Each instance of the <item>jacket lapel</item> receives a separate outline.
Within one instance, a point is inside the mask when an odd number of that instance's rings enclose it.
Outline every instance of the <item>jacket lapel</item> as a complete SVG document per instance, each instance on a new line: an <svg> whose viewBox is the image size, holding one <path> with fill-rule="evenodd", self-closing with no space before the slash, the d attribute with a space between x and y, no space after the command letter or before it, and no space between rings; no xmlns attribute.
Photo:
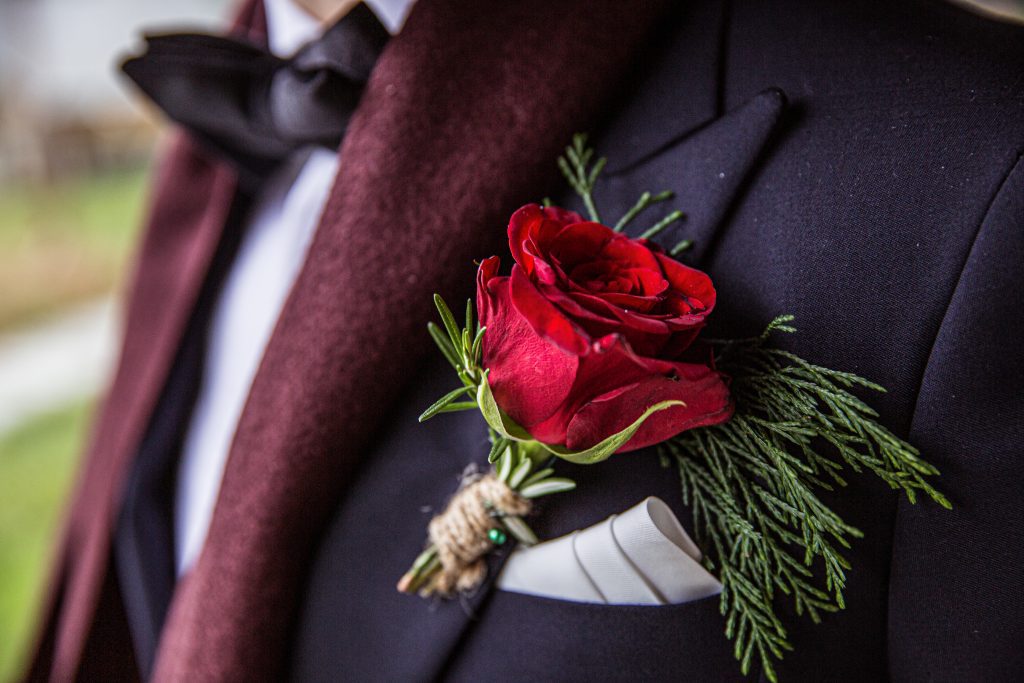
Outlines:
<svg viewBox="0 0 1024 683"><path fill-rule="evenodd" d="M633 87L606 124L600 139L599 153L608 157L607 175L615 175L634 167L657 155L695 130L722 115L722 53L728 3L708 2L704 3L677 3L659 24L660 28L645 47L644 58L638 61L629 79Z"/></svg>
<svg viewBox="0 0 1024 683"><path fill-rule="evenodd" d="M779 89L767 89L727 114L681 136L654 155L609 175L607 193L620 213L630 206L642 191L672 189L676 196L668 204L685 212L685 219L657 237L657 241L668 248L686 238L694 244L679 257L692 265L700 264L714 246L717 232L725 223L731 208L739 198L745 183L777 127L786 104L785 95ZM645 226L638 222L629 233L639 233Z"/></svg>
<svg viewBox="0 0 1024 683"><path fill-rule="evenodd" d="M87 453L87 464L73 500L65 534L62 563L66 566L64 603L58 606L52 680L73 680L90 629L97 618L94 611L108 563L113 522L118 510L124 478L167 375L233 201L235 180L228 171L206 164L186 140L179 140L163 172L181 174L173 190L167 188L156 197L149 231L141 253L126 318L125 337L118 368ZM182 188L189 199L170 205Z"/></svg>
<svg viewBox="0 0 1024 683"><path fill-rule="evenodd" d="M175 594L157 659L156 680L264 679L280 673L296 604L312 549L355 464L429 348L421 339L423 326L432 316L431 292L464 296L473 285L473 259L497 251L511 210L550 189L552 160L573 131L587 127L657 15L662 3L631 4L617 0L549 2L534 0L489 5L486 11L463 0L422 0L379 61L341 149L341 169L303 269L283 311L258 372L233 445L205 547L191 575Z"/></svg>
<svg viewBox="0 0 1024 683"><path fill-rule="evenodd" d="M665 98L667 91L663 84L641 86L628 100L630 110L612 122L599 139L600 152L609 154L610 170L601 196L616 215L627 209L644 189L678 188L673 205L685 208L688 217L678 232L696 243L683 259L694 263L705 256L718 228L727 220L728 211L741 192L742 185L766 147L785 107L785 96L778 90L768 89L724 116L715 115L718 70L712 69L701 77L689 74L690 82L674 92L674 101L648 110L673 112L670 124L660 131L639 122L640 111L657 97ZM389 673L402 680L434 680L441 677L454 652L486 608L496 578L508 555L500 550L490 556L486 581L471 598L431 605L404 596L407 604L399 606L382 600L381 608L405 625L407 632L429 634L425 643L394 645L398 664L389 664ZM545 537L564 534L581 525L579 518L568 524L564 520L582 512L593 515L595 510L589 502L575 501L573 505L582 509L566 513L557 509L564 501L549 501L550 519L537 520L537 529L555 526ZM717 31L714 40L690 43L685 53L673 44L676 61L708 63L701 58L717 54ZM686 16L687 28L694 22L718 21L718 14L706 17ZM625 154L616 160L615 148ZM597 514L606 514L614 510L608 507Z"/></svg>
<svg viewBox="0 0 1024 683"><path fill-rule="evenodd" d="M53 680L75 680L83 655L102 659L106 653L85 652L87 638L97 621L111 620L110 615L96 613L102 603L100 594L109 565L111 533L119 507L123 482L168 374L237 197L235 174L224 165L213 161L184 135L177 135L158 172L145 237L138 255L125 317L125 329L118 367L92 435L65 527L53 594L48 598L43 637L54 645L33 664L32 675ZM265 20L259 0L248 0L240 10L231 29L255 41L265 40Z"/></svg>

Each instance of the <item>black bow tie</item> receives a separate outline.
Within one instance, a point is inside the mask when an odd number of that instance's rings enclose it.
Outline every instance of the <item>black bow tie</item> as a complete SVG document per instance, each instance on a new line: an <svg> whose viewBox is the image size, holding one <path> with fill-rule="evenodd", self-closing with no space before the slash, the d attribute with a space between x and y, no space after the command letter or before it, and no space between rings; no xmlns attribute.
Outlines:
<svg viewBox="0 0 1024 683"><path fill-rule="evenodd" d="M244 182L259 182L293 151L310 144L337 149L376 61L390 36L371 9L360 3L319 38L302 48L294 57L285 60L256 45L239 39L199 34L146 35L147 52L126 61L121 68L169 118L190 130L197 138L236 165Z"/></svg>

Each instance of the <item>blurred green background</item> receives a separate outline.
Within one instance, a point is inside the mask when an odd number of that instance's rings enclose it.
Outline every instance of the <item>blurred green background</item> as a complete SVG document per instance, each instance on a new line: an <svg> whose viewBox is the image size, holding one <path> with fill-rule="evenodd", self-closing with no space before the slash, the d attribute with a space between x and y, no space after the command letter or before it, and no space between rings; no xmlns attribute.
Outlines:
<svg viewBox="0 0 1024 683"><path fill-rule="evenodd" d="M0 680L12 680L22 666L25 650L32 635L33 622L49 559L60 510L73 474L76 451L86 427L88 409L83 405L77 405L33 420L4 436L0 442L0 500L5 501L0 508L0 589Z"/></svg>
<svg viewBox="0 0 1024 683"><path fill-rule="evenodd" d="M0 0L0 683L16 680L26 662L67 496L75 476L97 397L105 386L115 358L118 339L120 296L144 210L149 163L159 138L159 121L117 74L116 65L127 52L137 49L141 30L218 29L230 0Z"/></svg>
<svg viewBox="0 0 1024 683"><path fill-rule="evenodd" d="M137 227L144 190L142 169L103 172L96 176L29 185L13 184L0 191L0 330L0 357L4 355L5 340L24 330L44 326L67 309L113 292L120 282ZM22 666L48 568L63 505L72 480L92 408L92 398L87 395L30 416L0 433L0 681L12 680Z"/></svg>
<svg viewBox="0 0 1024 683"><path fill-rule="evenodd" d="M104 171L96 175L45 182L12 182L0 190L0 293L0 330L10 330L33 323L62 308L112 291L123 269L138 222L146 175L141 169Z"/></svg>

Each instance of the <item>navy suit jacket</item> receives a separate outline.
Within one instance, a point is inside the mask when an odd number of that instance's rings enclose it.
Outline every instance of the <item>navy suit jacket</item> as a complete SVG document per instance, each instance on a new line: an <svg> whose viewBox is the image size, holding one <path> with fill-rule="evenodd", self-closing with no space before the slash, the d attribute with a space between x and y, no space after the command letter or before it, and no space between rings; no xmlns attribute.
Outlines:
<svg viewBox="0 0 1024 683"><path fill-rule="evenodd" d="M928 502L913 505L870 475L858 476L826 500L866 536L853 544L845 609L815 625L778 599L795 648L777 667L782 681L1010 681L1024 673L1024 586L1021 582L1024 532L1024 306L1024 30L991 22L940 2L735 2L684 3L660 29L595 141L611 161L597 197L604 215L619 216L645 190L673 189L687 218L663 243L689 237L695 244L683 259L710 272L720 296L709 330L715 336L750 336L777 314L793 313L800 332L777 341L815 363L858 373L884 385L889 393L870 397L886 425L914 444L943 472L939 484L955 505L951 512ZM417 414L454 384L450 370L438 355L395 412L338 508L311 567L291 656L292 680L741 680L715 599L668 607L585 605L482 589L472 600L435 604L397 593L393 585L421 546L428 517L453 492L462 465L487 453L484 423L474 412L439 417L419 426ZM674 470L661 468L655 453L642 450L593 467L560 466L580 482L576 494L548 498L535 527L546 538L592 524L653 494L663 497L690 526Z"/></svg>
<svg viewBox="0 0 1024 683"><path fill-rule="evenodd" d="M617 217L645 190L671 189L687 218L662 241L694 240L682 259L709 272L719 294L708 332L717 337L750 336L781 312L794 314L799 332L777 341L812 362L865 376L889 389L870 398L886 426L918 447L943 472L938 484L955 506L950 512L928 502L913 505L867 474L824 499L865 535L848 552L847 608L814 625L780 596L778 607L795 648L777 667L782 681L1010 681L1024 672L1024 348L1024 29L983 19L939 0L707 0L675 4L642 46L620 88L607 109L585 95L613 78L607 31L598 50L573 32L594 18L541 2L507 0L471 17L468 2L423 0L380 61L346 139L342 167L304 269L267 350L237 434L207 545L193 574L174 587L166 535L127 548L111 531L112 519L136 521L130 499L148 443L172 450L183 420L171 413L193 394L179 371L237 234L225 229L240 204L229 172L184 143L167 160L135 281L122 364L96 433L68 527L33 676L41 680L130 680L156 667L158 680L336 680L469 681L741 680L716 597L677 606L593 606L495 591L491 583L504 557L496 553L488 582L470 598L440 604L401 594L394 587L424 542L427 521L454 491L464 465L487 457L483 419L469 411L417 424L418 414L455 383L439 353L422 365L431 291L468 294L483 245L501 246L501 216L542 192L571 204L570 194L540 183L564 134L599 109L592 139L611 162L597 192L603 215ZM595 523L657 494L690 526L676 474L647 449L589 467L559 465L580 484L576 493L544 499L533 526L546 539ZM621 3L605 2L598 12L632 42L640 33ZM164 563L165 583L131 579L153 564ZM550 37L528 23L539 16L561 24ZM472 145L459 135L494 128ZM559 82L571 66L579 82ZM583 52L592 68L573 68ZM121 559L111 571L111 544Z"/></svg>

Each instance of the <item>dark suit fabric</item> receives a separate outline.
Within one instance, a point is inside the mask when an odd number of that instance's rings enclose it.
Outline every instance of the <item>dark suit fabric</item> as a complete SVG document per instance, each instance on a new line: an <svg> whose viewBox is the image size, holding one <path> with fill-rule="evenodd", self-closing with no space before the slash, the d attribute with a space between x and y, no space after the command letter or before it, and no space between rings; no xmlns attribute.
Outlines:
<svg viewBox="0 0 1024 683"><path fill-rule="evenodd" d="M583 12L575 23L546 3L504 4L489 17L453 0L420 0L405 29L385 51L342 146L342 168L304 268L271 341L233 447L207 547L194 573L177 586L157 657L157 680L436 680L471 681L742 680L715 598L669 607L585 605L494 591L490 583L505 557L495 554L489 581L471 597L442 604L400 594L393 587L422 546L430 513L446 503L466 462L486 460L487 436L482 418L469 411L417 424L416 415L458 382L425 334L432 291L454 299L472 293L473 261L501 249L506 217L520 203L549 194L572 204L550 175L556 151L572 131L587 128L610 164L599 189L598 206L612 222L645 190L673 189L688 218L661 241L695 240L682 259L709 272L719 294L709 334L749 337L780 313L793 313L800 332L776 341L815 363L864 375L889 389L869 398L888 427L912 442L944 473L938 483L955 505L950 512L928 502L911 505L867 474L825 500L866 535L851 547L845 609L815 625L778 600L795 649L777 666L782 681L1011 681L1024 672L1024 550L1024 398L1024 307L1024 29L992 22L939 2L851 2L798 0L674 3L624 27L625 46L598 64L599 55L616 44L600 33L601 51L578 36L566 50L548 45L575 30L598 31L605 24ZM178 148L174 172L193 173L194 184L160 193L142 260L160 277L140 273L122 368L95 444L75 510L92 500L109 501L89 518L72 522L37 675L63 681L103 655L75 634L103 633L94 601L117 596L101 557L125 472L110 463L137 448L181 339L235 192L229 177L188 146ZM580 483L577 492L543 499L533 527L544 538L599 522L653 494L663 498L690 529L676 474L647 449L589 467L558 465ZM154 308L161 286L170 293L174 315L167 321ZM196 238L174 234L170 219L183 210ZM529 14L550 16L552 35L542 39ZM490 21L522 34L498 42ZM614 18L622 3L602 3L601 19ZM144 353L147 340L159 346L158 360ZM183 190L196 196L176 209ZM181 252L160 257L161 243ZM176 278L170 263L190 266Z"/></svg>
<svg viewBox="0 0 1024 683"><path fill-rule="evenodd" d="M869 397L885 424L917 445L943 472L940 484L956 506L950 513L929 502L912 505L866 474L827 500L867 535L852 547L846 609L815 625L779 600L796 649L777 666L783 681L1010 681L1021 676L1024 600L1019 543L1024 526L1021 492L1024 469L1024 354L1021 349L1024 248L1024 86L1024 33L937 3L761 3L750 1L682 8L665 25L596 142L611 159L598 204L613 220L644 190L674 189L689 220L662 241L696 240L686 259L710 272L720 296L709 334L749 336L780 312L796 314L797 334L777 341L814 362L862 374L885 385L889 393ZM401 575L422 538L429 515L420 507L442 505L463 462L486 451L480 418L444 416L413 426L417 411L455 384L441 362L419 379L344 497L312 567L292 656L294 680L328 680L339 674L386 680L740 680L715 599L673 607L592 606L497 592L460 604L433 605L395 593L388 579ZM652 452L640 452L593 467L562 467L581 482L577 493L546 500L537 528L547 537L590 525L652 493L662 496L689 525L674 472L661 468Z"/></svg>

